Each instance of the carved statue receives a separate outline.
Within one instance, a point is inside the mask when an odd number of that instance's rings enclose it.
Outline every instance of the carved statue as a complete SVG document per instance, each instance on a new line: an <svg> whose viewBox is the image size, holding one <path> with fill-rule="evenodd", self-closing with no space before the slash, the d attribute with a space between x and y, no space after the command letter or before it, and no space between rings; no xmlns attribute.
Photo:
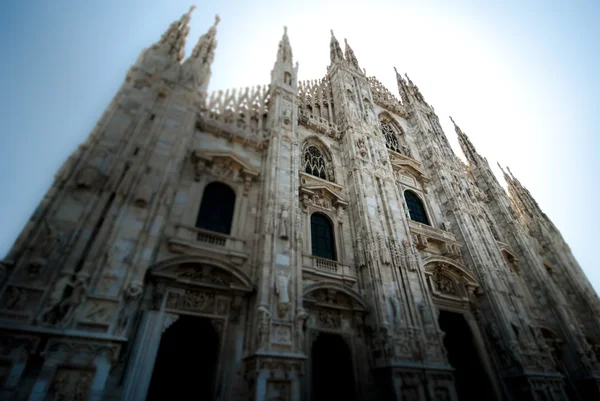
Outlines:
<svg viewBox="0 0 600 401"><path fill-rule="evenodd" d="M280 238L284 239L288 239L289 237L289 206L285 203L282 208L279 227L279 234Z"/></svg>
<svg viewBox="0 0 600 401"><path fill-rule="evenodd" d="M65 300L61 302L61 307L64 311L64 316L61 320L63 326L67 326L71 324L75 316L76 312L83 304L87 295L87 277L82 275L78 275L72 283L73 289L71 293Z"/></svg>
<svg viewBox="0 0 600 401"><path fill-rule="evenodd" d="M266 348L268 344L269 336L269 326L271 314L264 305L258 308L257 321L258 319L257 328L257 348L262 349Z"/></svg>
<svg viewBox="0 0 600 401"><path fill-rule="evenodd" d="M122 335L126 330L129 323L135 312L136 308L136 301L140 298L143 291L143 284L137 281L133 281L128 287L125 292L124 297L124 301L125 303L121 311L117 320L117 325L116 330L117 334Z"/></svg>
<svg viewBox="0 0 600 401"><path fill-rule="evenodd" d="M68 287L73 287L73 282L70 276L64 276L57 280L49 296L48 301L48 306L43 310L39 316L40 321L48 323L52 323L57 317L65 292Z"/></svg>
<svg viewBox="0 0 600 401"><path fill-rule="evenodd" d="M284 317L289 309L290 305L288 284L289 278L281 269L276 279L276 286L275 290L278 295L278 314L280 318Z"/></svg>
<svg viewBox="0 0 600 401"><path fill-rule="evenodd" d="M297 315L295 320L296 326L296 332L297 346L299 351L302 351L304 346L304 342L306 326L305 324L308 318L308 314L304 310L300 310Z"/></svg>

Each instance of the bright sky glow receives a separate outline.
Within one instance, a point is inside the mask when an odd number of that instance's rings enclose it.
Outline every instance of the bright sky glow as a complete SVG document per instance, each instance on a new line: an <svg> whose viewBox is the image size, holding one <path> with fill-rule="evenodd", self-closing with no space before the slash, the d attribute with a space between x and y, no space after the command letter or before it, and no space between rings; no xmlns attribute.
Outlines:
<svg viewBox="0 0 600 401"><path fill-rule="evenodd" d="M600 1L553 1L479 1L329 1L308 0L294 3L287 1L221 1L217 4L195 2L187 54L219 13L218 42L210 90L268 84L283 26L287 25L295 61L299 61L300 80L323 78L329 61L329 30L333 29L340 43L346 37L363 68L397 94L393 66L408 74L440 117L444 129L457 154L463 157L448 116L452 116L492 166L503 183L496 161L510 167L562 233L596 290L600 290L600 279L596 251L600 243L599 135L596 122L600 108L600 46ZM116 1L36 0L27 2L6 2L0 7L1 89L0 108L4 125L0 140L0 256L4 256L51 184L54 176L61 164L90 133L142 49L157 41L171 22L185 12L195 0L144 1L140 0Z"/></svg>

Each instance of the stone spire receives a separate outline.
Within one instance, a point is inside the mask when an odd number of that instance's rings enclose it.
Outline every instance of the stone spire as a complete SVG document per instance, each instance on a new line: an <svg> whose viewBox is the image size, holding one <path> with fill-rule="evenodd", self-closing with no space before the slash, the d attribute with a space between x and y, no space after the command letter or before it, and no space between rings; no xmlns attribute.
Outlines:
<svg viewBox="0 0 600 401"><path fill-rule="evenodd" d="M289 58L290 62L292 59L292 52L287 33L287 26L284 26L284 33L279 43L279 47L277 57L277 61L285 63Z"/></svg>
<svg viewBox="0 0 600 401"><path fill-rule="evenodd" d="M287 27L284 26L284 32L279 44L276 60L273 68L271 72L271 85L273 89L277 85L286 85L295 89L297 85L297 80L298 62L294 67L292 51L287 31Z"/></svg>
<svg viewBox="0 0 600 401"><path fill-rule="evenodd" d="M352 49L349 45L346 38L345 40L344 38L345 46L345 56L347 61L354 67L358 70L360 71L360 67L359 66L358 61Z"/></svg>
<svg viewBox="0 0 600 401"><path fill-rule="evenodd" d="M214 57L214 53L217 45L216 34L216 28L221 19L216 14L214 23L211 27L206 34L202 35L199 39L191 54L190 58L197 58L201 59L205 63L211 63Z"/></svg>
<svg viewBox="0 0 600 401"><path fill-rule="evenodd" d="M186 39L189 32L189 25L191 14L194 10L196 6L191 6L189 10L178 20L173 22L165 32L156 46L164 47L168 54L174 57L179 63L183 58Z"/></svg>
<svg viewBox="0 0 600 401"><path fill-rule="evenodd" d="M214 23L206 33L200 37L191 54L184 62L182 68L182 84L194 86L201 92L206 92L211 73L211 65L213 61L217 44L216 35L216 29L220 19L216 14Z"/></svg>
<svg viewBox="0 0 600 401"><path fill-rule="evenodd" d="M452 117L449 117L453 124L455 129L456 135L457 133L459 143L463 152L470 163L478 164L480 157L476 150L474 146L468 137L460 128L455 122Z"/></svg>
<svg viewBox="0 0 600 401"><path fill-rule="evenodd" d="M397 70L395 66L394 68L396 75L397 82L399 93L401 97L403 103L406 104L410 102L408 88L407 83L402 76Z"/></svg>
<svg viewBox="0 0 600 401"><path fill-rule="evenodd" d="M344 61L344 56L341 48L338 41L337 40L334 35L333 30L331 30L330 54L330 56L332 64L335 63Z"/></svg>

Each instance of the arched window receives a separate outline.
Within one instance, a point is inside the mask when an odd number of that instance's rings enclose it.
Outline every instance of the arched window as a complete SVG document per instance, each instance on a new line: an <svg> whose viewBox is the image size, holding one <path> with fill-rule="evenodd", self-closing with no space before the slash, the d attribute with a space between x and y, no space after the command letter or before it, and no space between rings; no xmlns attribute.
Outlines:
<svg viewBox="0 0 600 401"><path fill-rule="evenodd" d="M424 206L422 202L416 194L411 191L406 190L404 194L408 209L409 209L410 218L414 221L416 221L423 224L430 225L429 221L426 214Z"/></svg>
<svg viewBox="0 0 600 401"><path fill-rule="evenodd" d="M333 168L331 159L327 153L315 144L308 144L304 146L303 155L303 171L308 174L333 182L334 178Z"/></svg>
<svg viewBox="0 0 600 401"><path fill-rule="evenodd" d="M332 260L336 260L335 244L332 223L325 215L318 213L314 213L311 217L311 231L312 255Z"/></svg>
<svg viewBox="0 0 600 401"><path fill-rule="evenodd" d="M196 223L196 228L204 229L225 234L230 234L234 208L235 202L235 192L228 186L219 182L214 182L206 186L201 204L200 209Z"/></svg>
<svg viewBox="0 0 600 401"><path fill-rule="evenodd" d="M386 147L394 151L410 157L410 153L409 149L404 142L403 133L400 128L397 127L386 119L381 119L380 121L382 129L382 132L386 140Z"/></svg>

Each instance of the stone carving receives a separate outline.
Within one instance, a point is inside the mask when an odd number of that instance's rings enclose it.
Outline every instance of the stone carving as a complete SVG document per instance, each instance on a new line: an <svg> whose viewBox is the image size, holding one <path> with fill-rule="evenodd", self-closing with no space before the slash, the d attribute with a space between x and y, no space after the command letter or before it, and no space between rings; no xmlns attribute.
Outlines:
<svg viewBox="0 0 600 401"><path fill-rule="evenodd" d="M318 320L320 325L325 328L336 329L341 328L341 315L339 311L327 310L319 310L318 315Z"/></svg>
<svg viewBox="0 0 600 401"><path fill-rule="evenodd" d="M457 293L456 287L454 281L450 278L440 273L436 273L433 277L433 281L435 285L436 290L441 293L455 296Z"/></svg>
<svg viewBox="0 0 600 401"><path fill-rule="evenodd" d="M179 315L170 313L166 313L168 314L165 314L163 323L162 328L162 333L163 333L170 327L179 319Z"/></svg>
<svg viewBox="0 0 600 401"><path fill-rule="evenodd" d="M362 157L366 157L368 153L368 151L363 138L359 138L358 140L357 138L356 144L358 151L358 152Z"/></svg>
<svg viewBox="0 0 600 401"><path fill-rule="evenodd" d="M296 341L298 349L302 350L304 346L304 342L306 327L306 323L308 318L308 314L304 310L300 310L297 315L295 321L295 325Z"/></svg>
<svg viewBox="0 0 600 401"><path fill-rule="evenodd" d="M42 311L38 318L40 322L51 324L62 323L66 325L70 324L77 308L81 305L86 296L87 290L87 277L79 275L75 278L68 276L64 276L57 280L51 292L47 301L48 306ZM71 294L65 299L65 294L68 288L72 288Z"/></svg>
<svg viewBox="0 0 600 401"><path fill-rule="evenodd" d="M278 314L279 318L283 318L287 313L290 307L289 290L288 286L289 278L281 269L276 279L276 292L278 296Z"/></svg>
<svg viewBox="0 0 600 401"><path fill-rule="evenodd" d="M271 337L271 341L275 344L290 345L292 344L292 339L291 330L289 326L281 325L273 325L273 333Z"/></svg>
<svg viewBox="0 0 600 401"><path fill-rule="evenodd" d="M268 380L265 400L268 401L291 401L291 384L289 381L275 380Z"/></svg>
<svg viewBox="0 0 600 401"><path fill-rule="evenodd" d="M93 373L89 371L76 370L74 369L59 368L56 373L51 383L46 400L49 401L87 401L88 399L93 378Z"/></svg>
<svg viewBox="0 0 600 401"><path fill-rule="evenodd" d="M286 203L282 207L282 208L279 225L279 237L286 240L289 238L290 230L289 225L290 227L289 216L289 207Z"/></svg>
<svg viewBox="0 0 600 401"><path fill-rule="evenodd" d="M135 313L137 306L137 302L141 297L143 290L143 284L138 281L134 281L126 288L124 295L124 304L120 312L117 320L116 331L117 335L123 335L126 331Z"/></svg>
<svg viewBox="0 0 600 401"><path fill-rule="evenodd" d="M181 305L182 309L193 310L199 312L210 312L213 310L215 301L215 294L196 291L190 291L192 290L186 292L183 298L183 301Z"/></svg>
<svg viewBox="0 0 600 401"><path fill-rule="evenodd" d="M22 288L14 287L8 287L5 293L2 301L2 305L3 309L15 311L22 311L25 307L27 303L28 299L27 290Z"/></svg>
<svg viewBox="0 0 600 401"><path fill-rule="evenodd" d="M387 242L383 234L379 233L378 238L379 250L381 258L381 262L384 264L391 264L391 257L387 243Z"/></svg>
<svg viewBox="0 0 600 401"><path fill-rule="evenodd" d="M363 267L366 265L365 254L365 249L363 240L360 234L358 234L356 238L356 246L357 264L359 267Z"/></svg>
<svg viewBox="0 0 600 401"><path fill-rule="evenodd" d="M268 346L269 338L269 328L270 324L271 314L265 306L259 306L257 313L257 330L256 345L258 349L264 349Z"/></svg>

